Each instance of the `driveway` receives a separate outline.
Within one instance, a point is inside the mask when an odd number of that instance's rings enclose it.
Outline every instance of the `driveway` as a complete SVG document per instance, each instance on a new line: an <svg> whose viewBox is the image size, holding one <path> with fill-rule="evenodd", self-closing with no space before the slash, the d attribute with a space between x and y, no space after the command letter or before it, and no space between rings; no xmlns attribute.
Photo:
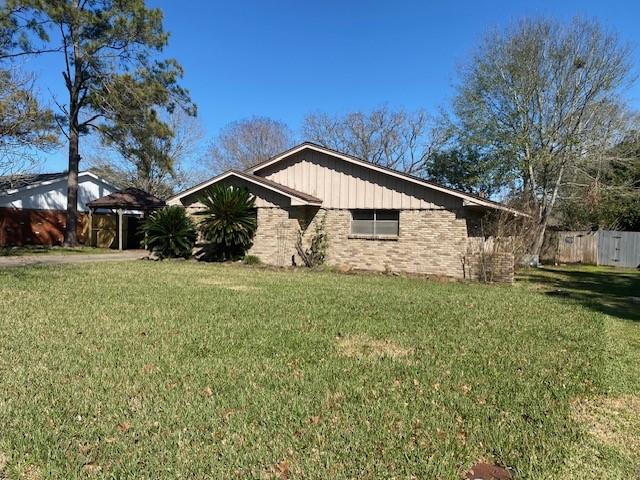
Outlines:
<svg viewBox="0 0 640 480"><path fill-rule="evenodd" d="M50 254L36 255L14 256L0 256L0 268L42 265L53 265L78 264L96 262L125 261L140 259L149 253L142 250L126 250L121 252L108 253L104 254Z"/></svg>

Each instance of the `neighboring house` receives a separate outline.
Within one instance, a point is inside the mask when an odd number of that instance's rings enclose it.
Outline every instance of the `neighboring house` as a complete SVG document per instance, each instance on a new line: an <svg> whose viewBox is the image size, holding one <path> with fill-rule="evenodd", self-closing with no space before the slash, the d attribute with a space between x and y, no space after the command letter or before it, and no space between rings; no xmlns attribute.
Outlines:
<svg viewBox="0 0 640 480"><path fill-rule="evenodd" d="M0 246L15 245L58 245L62 243L66 221L67 195L67 172L58 173L32 174L0 178ZM86 237L86 217L83 213L88 211L87 203L114 191L118 188L89 171L79 172L78 183L78 209L81 213L78 232L82 243Z"/></svg>
<svg viewBox="0 0 640 480"><path fill-rule="evenodd" d="M256 255L265 263L283 266L301 263L295 247L301 231L304 245L308 245L318 223L322 221L328 237L326 264L342 268L405 272L461 278L477 277L480 258L469 250L468 238L479 234L478 221L487 211L502 210L518 215L517 211L495 202L455 190L310 143L304 143L244 171L228 171L170 198L166 203L182 205L192 212L202 207L197 199L209 187L218 183L246 187L256 196L257 230L249 254ZM496 279L510 281L513 274L513 256L509 254L495 260Z"/></svg>

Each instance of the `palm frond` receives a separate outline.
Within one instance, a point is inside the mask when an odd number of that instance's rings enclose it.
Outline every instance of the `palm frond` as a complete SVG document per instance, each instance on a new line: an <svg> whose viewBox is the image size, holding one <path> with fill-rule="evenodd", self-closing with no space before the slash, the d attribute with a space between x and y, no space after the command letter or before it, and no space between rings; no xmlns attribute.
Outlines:
<svg viewBox="0 0 640 480"><path fill-rule="evenodd" d="M186 258L190 256L197 237L197 231L194 223L181 206L169 206L157 211L149 217L142 225L141 230L146 236L147 247L161 258L176 257L181 257Z"/></svg>
<svg viewBox="0 0 640 480"><path fill-rule="evenodd" d="M255 197L245 188L221 185L216 185L203 193L199 200L205 208L195 214L203 218L199 223L199 228L204 239L210 243L210 249L214 255L226 260L232 258L243 255L250 246L257 226L255 207Z"/></svg>

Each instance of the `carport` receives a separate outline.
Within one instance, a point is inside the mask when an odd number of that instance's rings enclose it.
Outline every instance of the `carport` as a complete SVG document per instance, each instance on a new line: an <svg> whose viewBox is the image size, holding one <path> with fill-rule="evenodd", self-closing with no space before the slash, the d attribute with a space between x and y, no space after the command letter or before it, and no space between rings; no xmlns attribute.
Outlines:
<svg viewBox="0 0 640 480"><path fill-rule="evenodd" d="M89 245L94 246L106 246L123 250L129 248L138 248L140 244L136 240L139 224L152 212L165 206L165 201L145 191L133 187L117 191L92 201L87 204L89 208Z"/></svg>

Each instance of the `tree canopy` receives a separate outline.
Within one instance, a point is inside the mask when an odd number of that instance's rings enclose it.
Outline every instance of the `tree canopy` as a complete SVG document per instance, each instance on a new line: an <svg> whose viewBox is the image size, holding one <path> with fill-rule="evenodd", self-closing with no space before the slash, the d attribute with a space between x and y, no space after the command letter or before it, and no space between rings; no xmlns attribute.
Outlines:
<svg viewBox="0 0 640 480"><path fill-rule="evenodd" d="M80 159L80 137L92 131L108 134L111 138L165 136L167 132L156 117L158 108L174 109L178 106L193 111L188 93L178 83L183 71L175 60L156 58L167 44L168 36L162 25L163 15L160 9L147 7L144 0L7 0L2 12L9 32L2 57L5 61L28 55L54 54L60 57L63 83L67 93L66 101L54 99L58 107L57 125L68 142L69 161L67 222L65 234L65 245L76 245L77 203L77 177ZM141 121L145 132L133 131Z"/></svg>
<svg viewBox="0 0 640 480"><path fill-rule="evenodd" d="M89 160L92 169L117 185L140 188L162 198L166 198L191 181L188 177L194 174L188 169L187 162L190 157L199 155L204 133L197 119L180 110L176 110L162 121L155 115L148 123L120 125L108 130L103 137L102 145Z"/></svg>
<svg viewBox="0 0 640 480"><path fill-rule="evenodd" d="M463 69L453 106L459 143L478 147L502 160L500 167L505 171L512 171L518 181L514 184L523 203L536 217L539 226L531 248L533 253L539 252L546 227L560 195L579 169L602 156L602 152L614 146L625 127L619 108L622 90L629 79L630 65L628 47L596 23L577 19L565 24L547 19L525 19L505 30L490 33Z"/></svg>

